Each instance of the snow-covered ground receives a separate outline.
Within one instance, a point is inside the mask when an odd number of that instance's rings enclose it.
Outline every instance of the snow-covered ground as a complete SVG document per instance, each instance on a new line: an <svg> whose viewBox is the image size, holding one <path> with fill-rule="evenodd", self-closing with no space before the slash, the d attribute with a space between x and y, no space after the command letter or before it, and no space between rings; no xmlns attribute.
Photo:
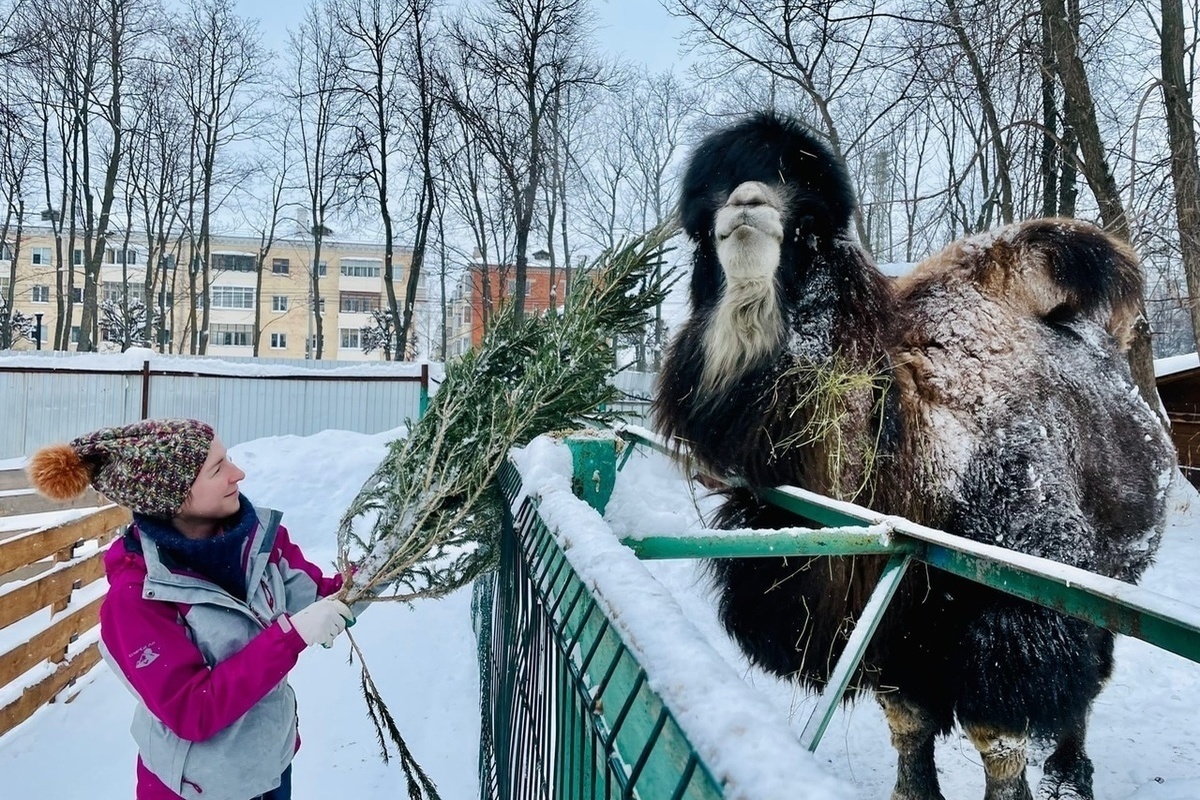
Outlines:
<svg viewBox="0 0 1200 800"><path fill-rule="evenodd" d="M413 751L448 800L477 797L478 680L468 594L461 593L441 601L370 609L353 629L375 677ZM1200 667L1132 639L1118 643L1116 675L1098 700L1089 735L1098 800L1197 800L1200 796ZM133 702L106 667L99 666L73 704L50 706L0 740L0 798L124 800L132 796L133 745L127 733ZM326 565L332 561L336 521L396 433L371 436L327 430L314 436L263 438L234 447L231 454L249 474L242 488L255 502L284 510L284 524L312 559ZM299 696L303 746L295 763L295 799L338 797L371 800L406 796L399 764L382 765L359 693L357 667L347 663L348 646L340 640L333 649L306 651L291 678ZM637 453L622 472L605 520L617 533L678 531L697 525L702 512L713 506L660 455ZM719 628L706 580L696 564L674 561L646 564L702 635L798 735L814 699L749 667ZM852 784L864 800L888 798L895 764L884 721L873 702L865 701L838 713L817 753L819 763L834 776ZM1157 562L1143 583L1160 592L1195 603L1200 594L1200 499L1186 483L1175 488L1170 526ZM954 734L939 745L938 758L944 795L954 800L982 797L983 775L972 746Z"/></svg>

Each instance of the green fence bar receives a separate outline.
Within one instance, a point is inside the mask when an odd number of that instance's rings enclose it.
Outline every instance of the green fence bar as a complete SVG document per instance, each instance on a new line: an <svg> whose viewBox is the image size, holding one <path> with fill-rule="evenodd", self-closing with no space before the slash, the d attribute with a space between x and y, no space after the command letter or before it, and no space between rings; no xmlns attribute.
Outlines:
<svg viewBox="0 0 1200 800"><path fill-rule="evenodd" d="M801 734L801 744L811 752L816 749L847 689L853 676L864 656L867 648L901 582L912 559L909 554L894 554L885 566L878 583L854 628L820 698Z"/></svg>
<svg viewBox="0 0 1200 800"><path fill-rule="evenodd" d="M889 554L909 551L912 546L896 542L888 527L880 525L870 528L799 528L768 530L714 530L692 531L685 536L653 535L623 538L622 543L632 549L639 558L647 560L656 559L729 558L780 556L816 556Z"/></svg>

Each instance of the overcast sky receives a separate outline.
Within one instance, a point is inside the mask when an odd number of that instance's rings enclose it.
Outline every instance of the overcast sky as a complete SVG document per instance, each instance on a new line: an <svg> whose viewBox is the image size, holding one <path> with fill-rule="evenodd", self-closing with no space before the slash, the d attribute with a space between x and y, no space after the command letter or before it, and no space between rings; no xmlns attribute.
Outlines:
<svg viewBox="0 0 1200 800"><path fill-rule="evenodd" d="M601 48L611 56L621 56L627 61L646 64L651 71L665 71L678 62L678 40L684 26L664 10L658 0L593 0L593 7L597 20L597 36ZM276 0L237 0L243 15L257 18L261 21L266 45L281 53L287 41L287 29L296 27L308 3Z"/></svg>

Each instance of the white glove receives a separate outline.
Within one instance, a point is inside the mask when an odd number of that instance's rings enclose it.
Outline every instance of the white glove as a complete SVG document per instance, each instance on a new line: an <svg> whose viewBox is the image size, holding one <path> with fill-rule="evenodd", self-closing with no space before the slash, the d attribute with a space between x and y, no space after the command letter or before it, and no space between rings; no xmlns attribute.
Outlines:
<svg viewBox="0 0 1200 800"><path fill-rule="evenodd" d="M293 626L308 646L319 644L328 648L334 640L354 619L354 615L344 603L334 597L327 597L318 600L289 617Z"/></svg>

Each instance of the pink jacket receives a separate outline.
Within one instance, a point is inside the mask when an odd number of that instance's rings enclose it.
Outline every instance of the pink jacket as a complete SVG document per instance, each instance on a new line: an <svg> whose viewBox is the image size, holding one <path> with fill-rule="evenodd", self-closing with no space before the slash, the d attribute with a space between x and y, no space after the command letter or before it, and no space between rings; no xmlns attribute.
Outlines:
<svg viewBox="0 0 1200 800"><path fill-rule="evenodd" d="M279 513L259 510L259 526L246 542L247 600L242 602L199 575L167 563L154 544L133 529L110 548L104 560L110 587L100 612L102 652L140 702L132 731L139 745L137 800L217 800L249 797L274 787L262 781L278 779L300 742L295 729L295 699L285 678L306 645L286 615L342 588L341 575L327 578L305 557L278 523Z"/></svg>

